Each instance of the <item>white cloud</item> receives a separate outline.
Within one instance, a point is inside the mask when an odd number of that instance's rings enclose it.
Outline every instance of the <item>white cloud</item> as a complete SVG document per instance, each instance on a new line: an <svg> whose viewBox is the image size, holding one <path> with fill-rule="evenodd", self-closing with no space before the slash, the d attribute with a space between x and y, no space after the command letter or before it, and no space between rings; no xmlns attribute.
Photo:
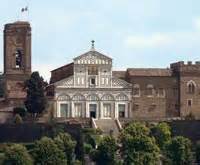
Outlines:
<svg viewBox="0 0 200 165"><path fill-rule="evenodd" d="M125 40L125 44L130 47L138 48L142 48L155 47L168 45L172 43L173 41L172 37L170 35L161 33L155 33L149 36L139 35L132 36L128 36Z"/></svg>

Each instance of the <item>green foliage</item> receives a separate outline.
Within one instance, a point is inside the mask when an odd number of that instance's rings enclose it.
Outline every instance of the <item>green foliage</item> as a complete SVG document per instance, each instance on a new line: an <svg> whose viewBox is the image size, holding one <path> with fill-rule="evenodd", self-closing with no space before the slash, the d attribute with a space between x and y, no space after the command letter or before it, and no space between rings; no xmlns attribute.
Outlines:
<svg viewBox="0 0 200 165"><path fill-rule="evenodd" d="M36 115L41 113L45 110L47 101L46 100L45 93L45 88L46 84L43 80L43 79L39 74L38 72L33 72L29 80L27 80L25 84L27 91L27 96L25 101L25 105L29 113L34 114Z"/></svg>
<svg viewBox="0 0 200 165"><path fill-rule="evenodd" d="M108 165L115 164L116 160L115 156L117 149L117 145L114 138L109 136L105 136L101 141L97 149L90 153L92 154L90 155L93 160L98 164L96 165Z"/></svg>
<svg viewBox="0 0 200 165"><path fill-rule="evenodd" d="M166 144L170 143L171 139L171 131L169 125L166 123L160 123L152 127L151 128L151 135L155 137L157 143L160 148L160 149L164 150L164 148L166 145Z"/></svg>
<svg viewBox="0 0 200 165"><path fill-rule="evenodd" d="M159 159L160 152L159 148L156 144L155 139L150 136L150 130L144 124L140 123L132 123L126 127L121 133L120 137L120 141L122 145L121 151L122 153L122 157L124 160L124 164L129 165L129 164L132 165L154 165L158 163Z"/></svg>
<svg viewBox="0 0 200 165"><path fill-rule="evenodd" d="M166 148L166 154L167 158L172 162L169 164L176 165L190 165L192 161L192 153L191 149L192 145L190 140L186 138L181 136L176 136L178 137L174 137L171 142Z"/></svg>
<svg viewBox="0 0 200 165"><path fill-rule="evenodd" d="M19 114L22 118L23 117L26 115L26 109L22 107L15 107L13 110L14 115L15 114Z"/></svg>
<svg viewBox="0 0 200 165"><path fill-rule="evenodd" d="M149 128L145 126L145 124L137 122L132 122L134 123L130 123L129 125L124 128L121 134L121 136L126 135L127 137L127 135L131 136L135 136L139 137L148 136L150 132L150 129Z"/></svg>
<svg viewBox="0 0 200 165"><path fill-rule="evenodd" d="M199 164L200 162L200 141L197 141L195 149L196 153L196 159Z"/></svg>
<svg viewBox="0 0 200 165"><path fill-rule="evenodd" d="M14 118L14 123L17 124L22 124L23 122L23 121L20 115L18 114L16 114Z"/></svg>
<svg viewBox="0 0 200 165"><path fill-rule="evenodd" d="M48 165L54 165L56 164L61 165L65 165L67 164L67 160L66 160L64 152L58 147L52 139L45 137L44 137L40 140L35 142L35 145L33 149L32 154L34 158L35 162L35 164Z"/></svg>
<svg viewBox="0 0 200 165"><path fill-rule="evenodd" d="M92 151L93 147L90 145L92 144L84 143L84 153L87 154L88 154Z"/></svg>
<svg viewBox="0 0 200 165"><path fill-rule="evenodd" d="M72 140L70 135L66 133L59 133L57 137L54 138L55 143L56 143L59 148L60 149L64 152L67 159L67 164L71 165L72 163L72 159L74 155L75 145L76 147L76 142Z"/></svg>
<svg viewBox="0 0 200 165"><path fill-rule="evenodd" d="M23 145L17 144L13 144L10 146L6 147L5 151L4 155L5 153L5 158L3 162L3 165L32 165L33 163L32 159L27 150Z"/></svg>

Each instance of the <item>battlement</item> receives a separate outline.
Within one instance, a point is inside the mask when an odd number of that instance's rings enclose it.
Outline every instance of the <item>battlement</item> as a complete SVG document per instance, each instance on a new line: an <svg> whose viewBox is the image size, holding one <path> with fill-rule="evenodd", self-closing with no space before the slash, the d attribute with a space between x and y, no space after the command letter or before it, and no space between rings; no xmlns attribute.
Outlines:
<svg viewBox="0 0 200 165"><path fill-rule="evenodd" d="M194 64L192 61L188 61L186 64L184 61L180 61L175 63L170 64L170 67L173 72L173 73L177 74L175 73L184 74L191 74L200 75L200 61L196 61Z"/></svg>

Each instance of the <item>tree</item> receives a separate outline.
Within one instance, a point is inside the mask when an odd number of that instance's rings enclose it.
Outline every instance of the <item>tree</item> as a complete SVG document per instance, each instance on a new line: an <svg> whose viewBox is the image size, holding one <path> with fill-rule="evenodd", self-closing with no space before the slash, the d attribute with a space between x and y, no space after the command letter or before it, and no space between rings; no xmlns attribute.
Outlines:
<svg viewBox="0 0 200 165"><path fill-rule="evenodd" d="M72 159L73 157L76 144L76 142L72 140L70 135L66 133L59 133L57 137L54 138L54 140L58 147L64 152L67 159L67 164L71 165L72 163Z"/></svg>
<svg viewBox="0 0 200 165"><path fill-rule="evenodd" d="M7 147L6 148L4 154L5 154L5 158L3 162L3 165L14 165L12 164L17 165L32 165L33 163L32 159L27 150L23 145L17 144L13 144Z"/></svg>
<svg viewBox="0 0 200 165"><path fill-rule="evenodd" d="M197 141L195 150L196 152L196 157L197 163L200 163L200 141Z"/></svg>
<svg viewBox="0 0 200 165"><path fill-rule="evenodd" d="M138 123L133 123L129 125L122 131L122 132L120 136L120 141L122 145L121 149L122 157L124 160L124 164L129 165L144 165L142 164L152 165L157 164L159 160L160 152L159 147L156 145L155 138L151 137L149 133L150 133L150 130L144 124Z"/></svg>
<svg viewBox="0 0 200 165"><path fill-rule="evenodd" d="M137 136L138 137L149 136L150 130L148 127L146 127L144 123L134 122L132 123L131 123L123 129L123 130L120 136L123 137L123 135Z"/></svg>
<svg viewBox="0 0 200 165"><path fill-rule="evenodd" d="M97 149L95 150L91 153L91 157L97 164L98 165L108 165L115 164L116 160L115 156L116 154L117 149L117 145L114 138L109 136L105 136L101 141Z"/></svg>
<svg viewBox="0 0 200 165"><path fill-rule="evenodd" d="M36 115L42 113L45 109L46 105L46 101L45 92L44 94L46 84L43 80L43 79L39 74L38 72L33 72L30 78L30 79L25 82L25 86L27 90L27 96L25 101L25 105L29 113Z"/></svg>
<svg viewBox="0 0 200 165"><path fill-rule="evenodd" d="M170 160L172 165L190 165L192 161L192 153L191 149L192 145L190 140L187 138L180 136L176 136L178 137L174 137L171 142L166 148L166 155L169 160Z"/></svg>
<svg viewBox="0 0 200 165"><path fill-rule="evenodd" d="M160 149L164 150L164 148L166 145L166 144L170 143L171 139L171 132L170 128L168 124L163 122L164 123L160 123L151 128L151 135L155 137L157 143L160 148Z"/></svg>
<svg viewBox="0 0 200 165"><path fill-rule="evenodd" d="M35 164L47 165L46 164L50 165L54 165L56 164L61 165L65 165L67 164L67 160L66 160L64 152L58 147L52 139L47 137L44 137L40 140L35 142L35 144L32 152L33 158L34 156Z"/></svg>

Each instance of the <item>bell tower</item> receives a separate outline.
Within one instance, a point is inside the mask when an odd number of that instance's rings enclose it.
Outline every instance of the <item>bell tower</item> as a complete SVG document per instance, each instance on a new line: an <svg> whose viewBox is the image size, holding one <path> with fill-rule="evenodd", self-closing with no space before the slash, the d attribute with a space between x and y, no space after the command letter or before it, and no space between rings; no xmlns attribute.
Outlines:
<svg viewBox="0 0 200 165"><path fill-rule="evenodd" d="M4 65L5 87L5 98L12 103L23 101L23 100L26 96L26 93L24 89L24 81L29 78L29 77L31 73L31 28L29 23L27 22L17 21L19 22L9 23L11 24L6 24L4 30Z"/></svg>

